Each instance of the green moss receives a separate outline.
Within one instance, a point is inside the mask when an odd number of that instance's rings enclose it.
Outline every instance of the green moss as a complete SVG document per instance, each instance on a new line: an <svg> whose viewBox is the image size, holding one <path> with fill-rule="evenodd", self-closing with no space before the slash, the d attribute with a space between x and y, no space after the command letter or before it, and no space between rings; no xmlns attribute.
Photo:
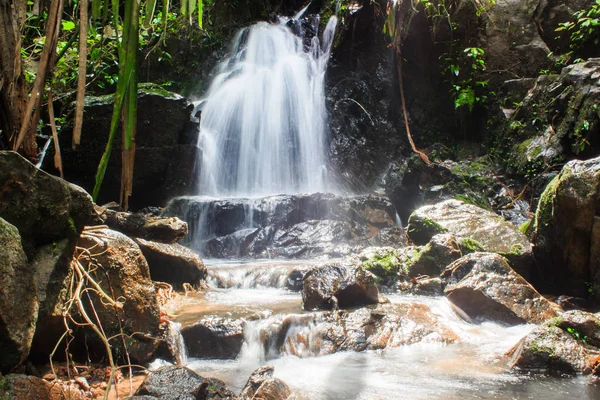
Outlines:
<svg viewBox="0 0 600 400"><path fill-rule="evenodd" d="M170 92L163 87L157 84L151 83L140 83L138 89L138 96L143 94L148 95L154 95L163 97L168 98L172 98L174 99L178 97L175 93Z"/></svg>
<svg viewBox="0 0 600 400"><path fill-rule="evenodd" d="M509 254L514 255L519 255L523 254L524 248L525 247L521 244L513 244L510 249Z"/></svg>
<svg viewBox="0 0 600 400"><path fill-rule="evenodd" d="M549 183L544 191L541 196L539 201L537 210L535 223L536 231L538 231L540 227L546 227L550 225L554 214L554 210L553 203L555 196L560 180L561 174L559 174Z"/></svg>
<svg viewBox="0 0 600 400"><path fill-rule="evenodd" d="M471 238L463 238L465 239L461 239L459 244L463 255L475 252L485 251L485 247L479 242Z"/></svg>
<svg viewBox="0 0 600 400"><path fill-rule="evenodd" d="M400 269L401 263L399 259L391 251L383 255L378 254L367 260L363 262L363 268L368 271L371 272L380 278L387 278L396 277Z"/></svg>
<svg viewBox="0 0 600 400"><path fill-rule="evenodd" d="M491 211L492 210L490 206L485 199L478 195L474 193L468 194L464 193L462 194L457 194L454 198L468 204L474 205L481 208Z"/></svg>
<svg viewBox="0 0 600 400"><path fill-rule="evenodd" d="M527 220L529 221L526 221L517 228L522 232L522 233L527 235L528 230L531 224L531 220Z"/></svg>

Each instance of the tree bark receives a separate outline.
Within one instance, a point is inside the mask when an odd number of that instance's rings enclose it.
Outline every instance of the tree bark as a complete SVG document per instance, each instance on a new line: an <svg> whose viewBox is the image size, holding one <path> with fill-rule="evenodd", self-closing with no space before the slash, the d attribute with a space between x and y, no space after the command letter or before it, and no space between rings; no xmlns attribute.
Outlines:
<svg viewBox="0 0 600 400"><path fill-rule="evenodd" d="M22 66L21 51L21 31L25 20L26 6L26 1L18 0L0 0L0 50L0 98L0 148L10 148L17 138L27 102L26 84ZM36 147L34 142L28 141L24 143L24 151L27 156L35 158Z"/></svg>

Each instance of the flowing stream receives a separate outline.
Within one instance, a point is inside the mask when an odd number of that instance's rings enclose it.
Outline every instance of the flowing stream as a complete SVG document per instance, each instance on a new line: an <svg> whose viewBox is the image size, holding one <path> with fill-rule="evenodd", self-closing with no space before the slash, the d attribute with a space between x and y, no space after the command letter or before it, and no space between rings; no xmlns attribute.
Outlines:
<svg viewBox="0 0 600 400"><path fill-rule="evenodd" d="M318 342L324 328L324 312L303 312L300 293L287 289L295 272L310 268L313 264L296 261L231 261L209 260L211 288L206 292L187 299L185 305L174 311L183 324L191 323L209 315L245 320L244 343L240 353L235 360L189 358L187 365L202 375L221 379L234 391L240 391L252 371L263 365L274 365L276 376L288 383L300 399L520 399L600 399L600 388L588 384L588 378L560 378L514 374L507 371L508 360L504 354L532 329L534 325L524 325L509 327L494 323L471 324L460 319L453 311L444 297L388 295L391 305L414 304L426 306L440 323L449 328L458 337L453 343L447 344L434 340L359 352L345 351L328 354ZM291 325L287 331L284 344L277 349L271 344L285 321ZM408 334L399 330L395 336Z"/></svg>

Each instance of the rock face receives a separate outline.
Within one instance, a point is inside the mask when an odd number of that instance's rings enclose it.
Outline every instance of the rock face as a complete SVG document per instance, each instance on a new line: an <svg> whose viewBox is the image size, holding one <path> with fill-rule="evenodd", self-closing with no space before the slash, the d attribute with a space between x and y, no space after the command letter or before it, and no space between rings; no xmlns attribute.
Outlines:
<svg viewBox="0 0 600 400"><path fill-rule="evenodd" d="M15 152L0 152L0 217L17 227L23 241L23 246L30 259L33 255L35 247L47 244L67 238L75 239L83 227L91 219L93 208L92 198L80 188L61 179L52 176L38 169L32 164Z"/></svg>
<svg viewBox="0 0 600 400"><path fill-rule="evenodd" d="M21 244L21 239L16 228L0 217L0 352L0 373L6 373L23 362L28 356L35 330L38 310L38 301L34 283L33 271L27 266L27 258Z"/></svg>
<svg viewBox="0 0 600 400"><path fill-rule="evenodd" d="M150 214L138 213L130 213L114 211L100 206L95 206L99 225L104 224L112 229L133 237L164 243L174 243L182 240L188 232L188 227L186 223L177 218L161 218Z"/></svg>
<svg viewBox="0 0 600 400"><path fill-rule="evenodd" d="M241 393L239 397L243 399L286 400L292 393L287 384L279 378L273 378L274 368L270 366L260 368L253 372Z"/></svg>
<svg viewBox="0 0 600 400"><path fill-rule="evenodd" d="M242 321L232 319L216 317L206 317L196 323L183 327L181 332L188 351L189 356L203 358L232 359L237 357L242 347L244 340L244 325Z"/></svg>
<svg viewBox="0 0 600 400"><path fill-rule="evenodd" d="M180 289L184 283L188 283L195 287L202 287L207 274L206 268L202 260L198 255L187 248L176 243L170 244L159 243L140 239L135 239L148 263L152 280L170 283Z"/></svg>
<svg viewBox="0 0 600 400"><path fill-rule="evenodd" d="M192 241L184 243L207 257L308 257L323 254L339 257L351 252L353 246L386 245L396 245L401 242L402 233L394 221L395 212L391 203L385 197L367 196L343 197L317 193L308 195L284 195L255 199L235 199L213 200L197 197L183 197L172 200L163 212L163 216L176 216L187 222L190 228Z"/></svg>
<svg viewBox="0 0 600 400"><path fill-rule="evenodd" d="M208 378L204 378L188 368L175 366L163 367L149 375L138 389L132 399L151 399L172 400L223 399L236 397L234 393L228 390L223 382L217 379Z"/></svg>
<svg viewBox="0 0 600 400"><path fill-rule="evenodd" d="M540 199L534 223L534 233L535 255L541 270L544 288L559 294L563 294L600 299L600 216L597 212L600 208L600 157L584 161L573 161L564 166L562 171L547 187Z"/></svg>
<svg viewBox="0 0 600 400"><path fill-rule="evenodd" d="M600 338L598 334L600 325L600 319L592 314L579 311L571 311L565 313L561 316L538 327L519 342L510 352L512 356L512 367L523 371L549 372L554 374L571 373L591 373L600 367Z"/></svg>
<svg viewBox="0 0 600 400"><path fill-rule="evenodd" d="M182 97L151 84L141 84L138 94L138 120L136 138L135 174L133 183L134 193L129 203L133 209L151 205L164 205L171 197L188 194L194 191L193 177L195 161L198 153L197 143L198 125L190 122L193 107ZM107 142L114 101L113 95L97 97L90 96L86 97L81 143L76 152L72 150L72 121L68 121L60 136L60 142L65 178L83 187L91 193L95 182L96 171ZM99 200L100 204L119 198L121 170L121 146L118 140L114 144ZM47 157L46 170L54 171L50 161L53 157Z"/></svg>
<svg viewBox="0 0 600 400"><path fill-rule="evenodd" d="M600 119L595 108L600 101L600 85L597 80L600 75L600 58L592 58L586 61L564 67L560 74L540 76L530 92L522 100L522 104L511 117L511 130L505 134L512 139L512 148L508 162L511 172L524 175L529 170L541 170L551 165L574 158L590 158L600 154Z"/></svg>
<svg viewBox="0 0 600 400"><path fill-rule="evenodd" d="M439 234L432 237L428 244L420 250L416 256L412 259L408 267L408 276L412 278L420 276L428 276L435 277L441 274L448 265L462 256L461 248L456 238L451 234Z"/></svg>
<svg viewBox="0 0 600 400"><path fill-rule="evenodd" d="M302 293L303 305L305 310L346 308L369 304L376 304L379 299L379 295L374 275L358 266L340 263L332 263L314 268L304 275Z"/></svg>
<svg viewBox="0 0 600 400"><path fill-rule="evenodd" d="M526 236L515 226L507 222L494 213L458 200L449 200L430 206L425 206L418 209L411 215L407 229L408 238L418 244L426 244L434 234L447 232L453 234L458 240L471 239L480 244L485 251L497 253L507 258L515 270L529 279L532 261L532 246Z"/></svg>
<svg viewBox="0 0 600 400"><path fill-rule="evenodd" d="M460 310L460 314L472 319L484 319L502 322L512 325L528 322L533 323L539 323L557 316L557 306L545 299L526 281L512 270L505 259L497 254L489 253L473 253L459 259L448 267L442 276L450 283L445 287L444 292L450 302Z"/></svg>

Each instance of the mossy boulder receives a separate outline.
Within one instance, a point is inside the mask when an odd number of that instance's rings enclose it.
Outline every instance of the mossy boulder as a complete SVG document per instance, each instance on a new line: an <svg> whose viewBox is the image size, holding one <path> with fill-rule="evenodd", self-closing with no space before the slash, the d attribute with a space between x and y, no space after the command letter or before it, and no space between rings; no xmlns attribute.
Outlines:
<svg viewBox="0 0 600 400"><path fill-rule="evenodd" d="M559 175L550 182L541 196L533 224L534 234L535 256L540 269L544 289L560 294L600 299L600 214L600 157L584 161L572 161L565 165Z"/></svg>
<svg viewBox="0 0 600 400"><path fill-rule="evenodd" d="M432 237L428 244L419 250L418 254L412 258L408 267L408 276L412 278L420 276L426 276L435 277L441 274L447 266L462 256L461 249L454 235L450 234L440 234Z"/></svg>
<svg viewBox="0 0 600 400"><path fill-rule="evenodd" d="M532 257L532 247L528 239L518 228L494 213L471 204L465 203L459 200L447 200L436 204L419 208L410 216L407 231L408 239L418 244L427 243L435 234L447 232L453 234L459 242L463 242L463 247L465 246L482 251L497 253L507 258L514 269L528 279L531 273Z"/></svg>
<svg viewBox="0 0 600 400"><path fill-rule="evenodd" d="M25 360L29 353L35 329L38 310L37 293L34 283L33 272L27 265L27 258L23 249L17 228L0 217L0 373L7 373Z"/></svg>
<svg viewBox="0 0 600 400"><path fill-rule="evenodd" d="M412 265L413 261L419 254L419 249L415 246L401 247L403 248L381 247L370 247L363 250L358 257L361 260L362 266L365 270L375 275L378 284L391 285L397 283L399 279L407 278L409 273L409 266Z"/></svg>
<svg viewBox="0 0 600 400"><path fill-rule="evenodd" d="M600 350L599 345L600 319L592 314L580 311L570 311L539 326L521 340L509 353L512 357L512 368L529 372L548 372L552 374L577 373L587 374L600 372Z"/></svg>

